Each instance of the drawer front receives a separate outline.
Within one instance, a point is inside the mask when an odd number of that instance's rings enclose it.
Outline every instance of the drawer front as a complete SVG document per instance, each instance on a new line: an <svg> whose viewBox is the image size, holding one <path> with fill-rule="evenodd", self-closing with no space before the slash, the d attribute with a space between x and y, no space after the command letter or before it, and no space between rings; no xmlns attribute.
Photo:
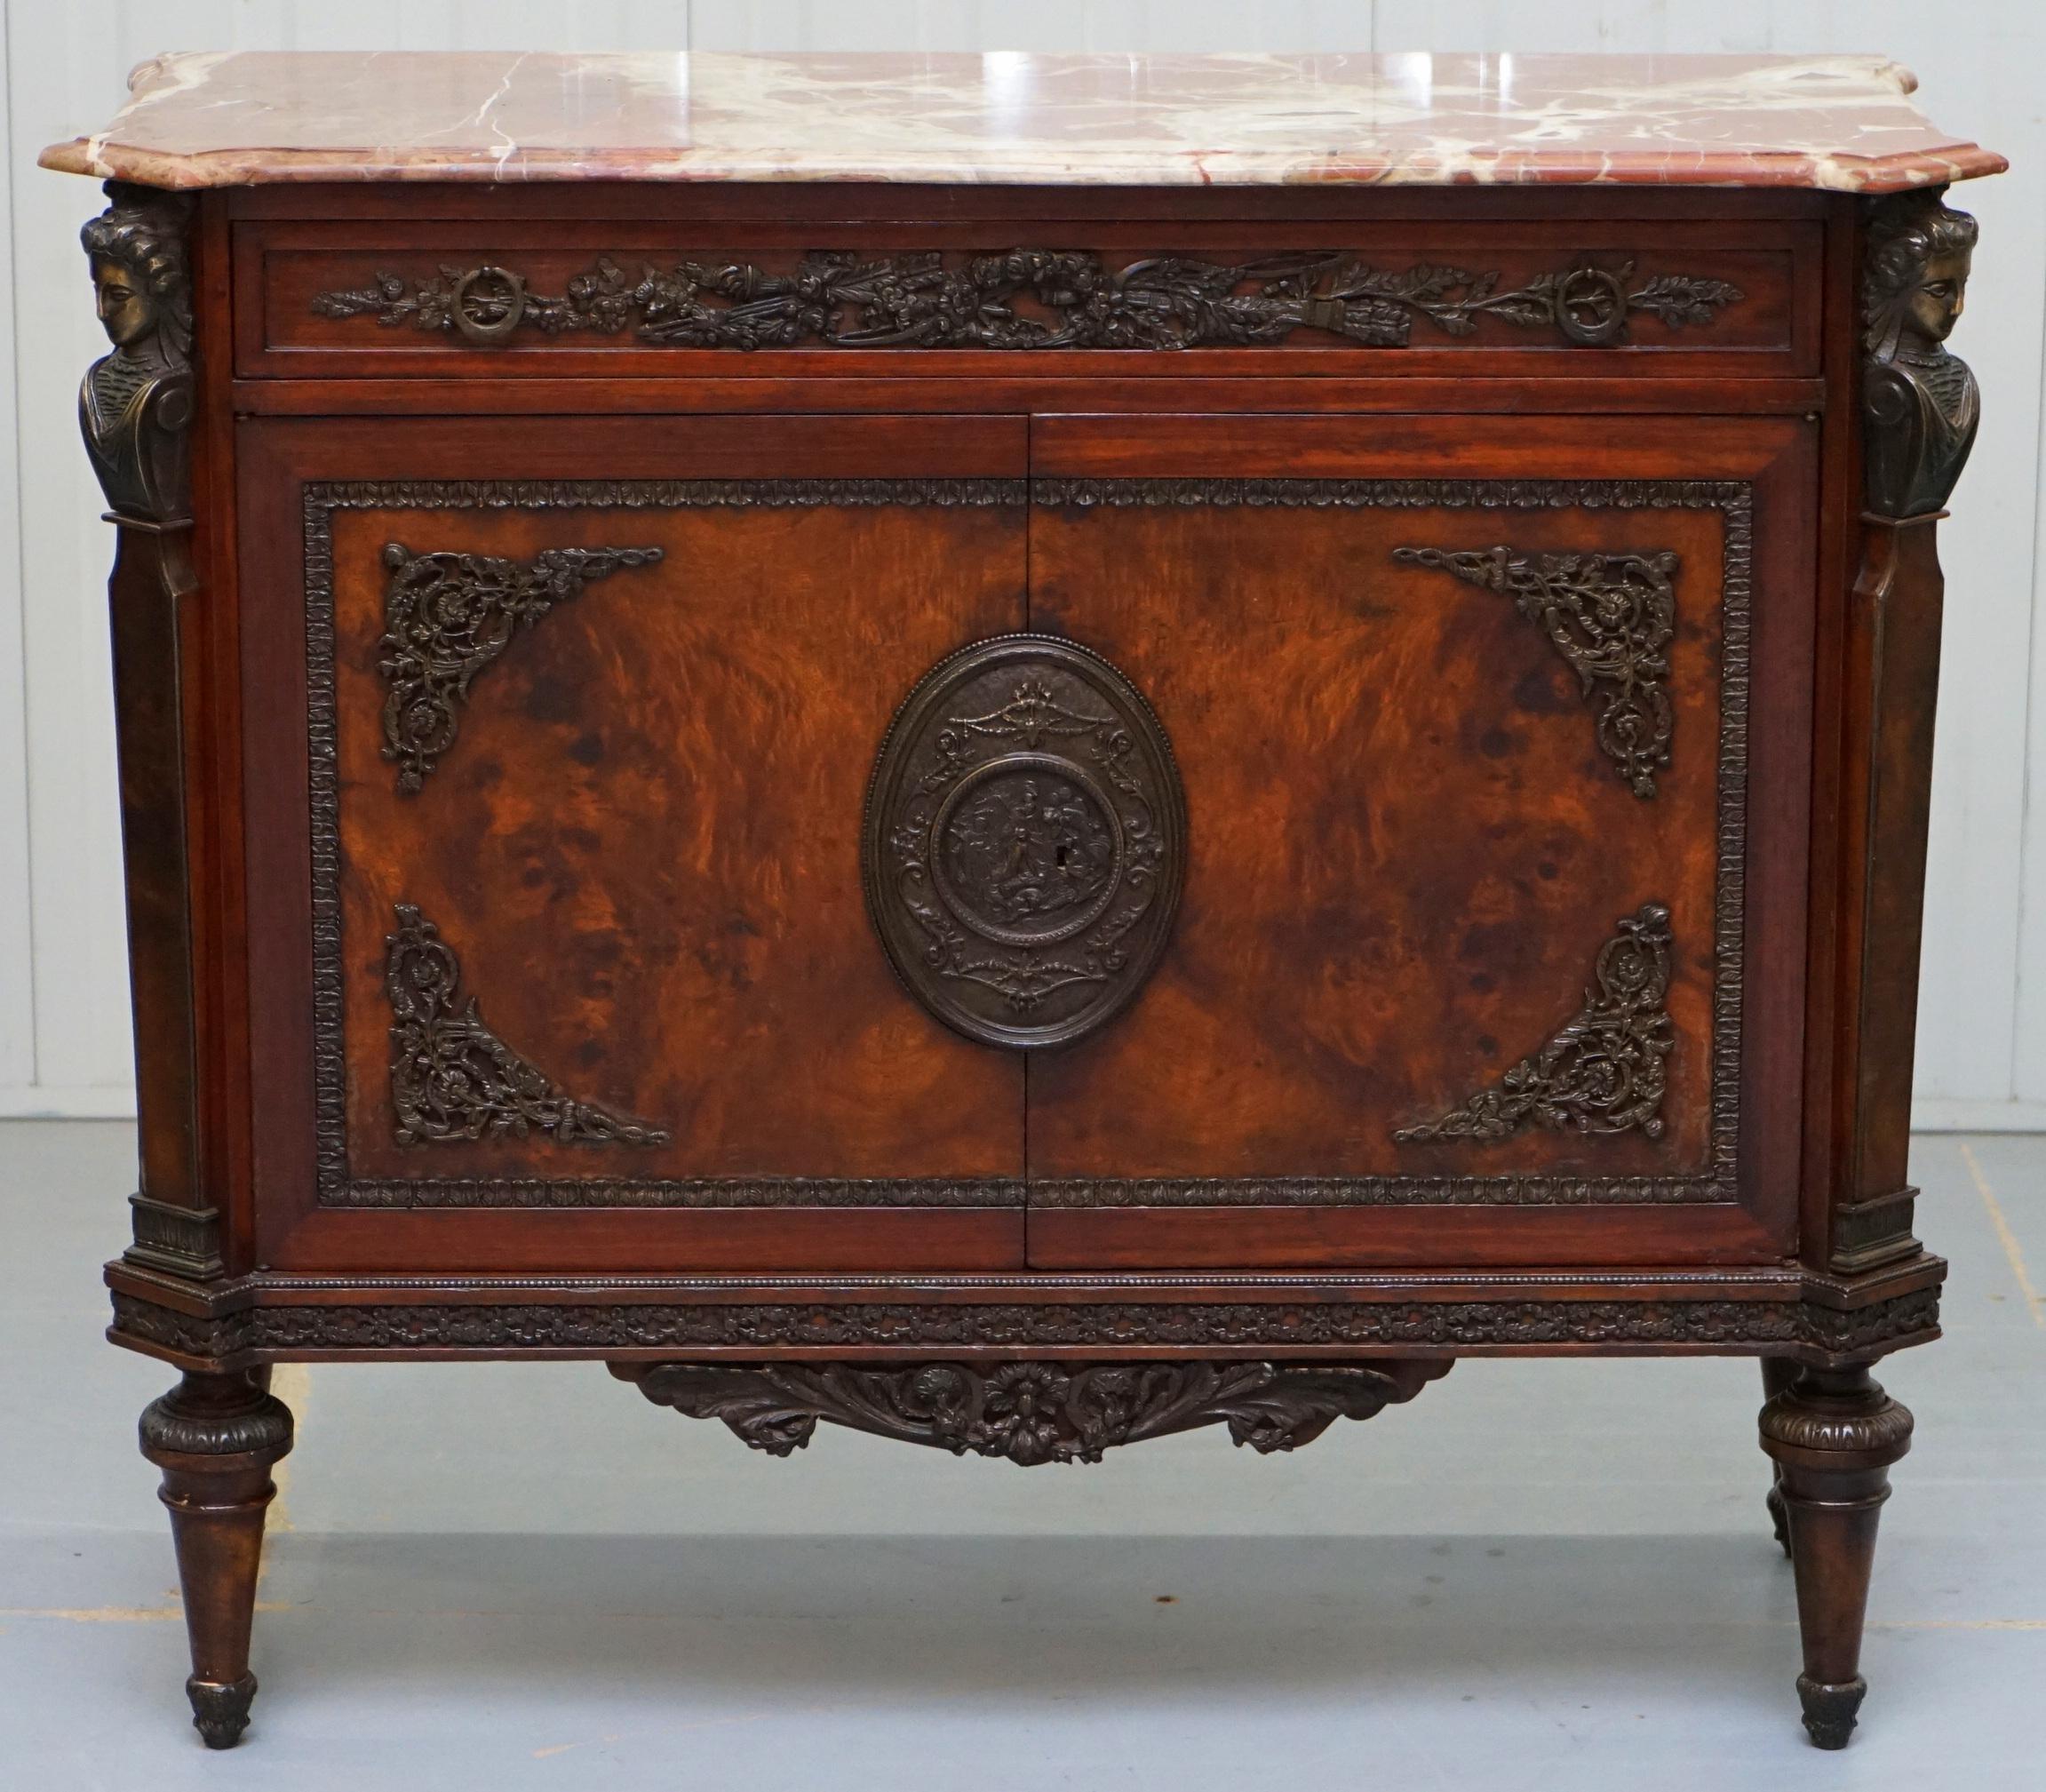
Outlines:
<svg viewBox="0 0 2046 1792"><path fill-rule="evenodd" d="M718 426L642 418L561 427L552 446L501 445L496 424L252 427L245 435L251 558L287 600L253 621L264 676L302 666L299 776L262 837L302 840L311 872L304 961L274 993L258 1070L281 1117L309 1077L315 1155L261 1186L298 1190L297 1213L273 1220L394 1253L407 1233L519 1252L521 1218L585 1222L579 1250L643 1237L650 1267L904 1268L1021 1262L1023 1067L969 1046L904 1002L871 937L859 889L859 823L871 760L900 688L954 644L1023 623L1026 518L1019 426L935 426L920 440L872 423ZM289 886L259 883L258 900L286 909Z"/></svg>
<svg viewBox="0 0 2046 1792"><path fill-rule="evenodd" d="M1422 419L1143 422L1039 418L1034 435L1031 624L1102 653L1145 693L1174 745L1186 791L1189 852L1176 931L1142 998L1111 1027L1032 1063L1030 1111L1032 1262L1044 1267L1659 1260L1787 1249L1795 1177L1812 567L1803 495L1812 468L1808 426L1708 420L1486 422L1482 432Z"/></svg>
<svg viewBox="0 0 2046 1792"><path fill-rule="evenodd" d="M1621 368L1654 375L1815 373L1819 226L1790 220L1436 224L1405 222L1031 224L1026 220L776 227L704 224L496 223L451 219L394 223L247 223L236 229L238 370L244 377L464 376L784 377L807 371L934 377L1014 368L1020 354L1038 373L1183 374L1192 360L1203 373L1469 372L1540 378Z"/></svg>

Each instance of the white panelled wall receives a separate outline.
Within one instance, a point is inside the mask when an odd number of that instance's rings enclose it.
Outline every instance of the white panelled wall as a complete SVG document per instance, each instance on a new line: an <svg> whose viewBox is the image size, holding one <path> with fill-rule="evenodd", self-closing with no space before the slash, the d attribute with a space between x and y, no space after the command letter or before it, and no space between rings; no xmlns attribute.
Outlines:
<svg viewBox="0 0 2046 1792"><path fill-rule="evenodd" d="M103 579L112 545L75 429L75 385L103 345L92 316L76 231L101 203L92 184L34 166L44 144L99 123L120 102L128 68L164 49L297 48L1191 50L1884 52L1917 70L1931 115L2011 157L2015 171L1962 194L1984 227L1968 314L1954 343L1980 377L1986 420L1942 542L1949 586L1918 1062L1922 1125L2046 1128L2046 629L2035 628L2046 246L2046 136L2037 71L2046 65L2046 8L2028 0L1940 7L1899 0L1549 0L1540 7L1493 0L2 0L6 128L0 209L0 402L15 418L1 442L0 579L0 1113L124 1114L131 1098Z"/></svg>

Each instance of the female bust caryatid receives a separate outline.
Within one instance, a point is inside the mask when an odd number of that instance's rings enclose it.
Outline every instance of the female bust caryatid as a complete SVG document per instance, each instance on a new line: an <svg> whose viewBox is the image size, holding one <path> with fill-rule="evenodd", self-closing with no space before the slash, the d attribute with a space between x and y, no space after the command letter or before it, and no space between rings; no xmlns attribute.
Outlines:
<svg viewBox="0 0 2046 1792"><path fill-rule="evenodd" d="M109 210L84 226L81 235L94 281L98 317L115 347L89 368L78 394L82 434L110 509L117 518L176 527L190 521L186 434L193 410L190 357L193 328L184 235L187 204L171 195L108 182Z"/></svg>
<svg viewBox="0 0 2046 1792"><path fill-rule="evenodd" d="M1974 218L1944 206L1939 192L1916 192L1877 201L1869 220L1863 280L1865 455L1869 509L1881 516L1905 519L1942 511L1966 461L1979 422L1978 384L1965 362L1948 352L1944 342L1962 313L1978 229Z"/></svg>

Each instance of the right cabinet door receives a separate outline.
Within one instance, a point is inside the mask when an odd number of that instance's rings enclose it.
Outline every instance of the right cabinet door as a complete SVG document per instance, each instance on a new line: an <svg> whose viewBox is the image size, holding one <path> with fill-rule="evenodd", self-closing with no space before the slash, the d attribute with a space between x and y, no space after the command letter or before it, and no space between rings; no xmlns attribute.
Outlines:
<svg viewBox="0 0 2046 1792"><path fill-rule="evenodd" d="M1635 1264L1776 1260L1794 1248L1812 688L1814 429L1791 418L1038 418L1033 433L1030 626L1103 654L1150 700L1177 756L1188 810L1186 876L1174 932L1140 999L1079 1044L1031 1055L1027 1112L1031 1261L1039 1268Z"/></svg>

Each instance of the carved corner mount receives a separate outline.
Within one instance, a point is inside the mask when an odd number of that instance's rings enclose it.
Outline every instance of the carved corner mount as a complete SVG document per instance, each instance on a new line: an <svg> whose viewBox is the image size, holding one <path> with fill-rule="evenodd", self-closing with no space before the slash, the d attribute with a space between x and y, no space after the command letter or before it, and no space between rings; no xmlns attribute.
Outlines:
<svg viewBox="0 0 2046 1792"><path fill-rule="evenodd" d="M185 196L111 181L105 184L109 207L82 227L81 238L93 279L97 315L113 346L109 354L91 364L77 398L82 435L114 522L169 530L190 525L191 506L187 437L193 413L193 315L186 238L193 206Z"/></svg>
<svg viewBox="0 0 2046 1792"><path fill-rule="evenodd" d="M386 989L393 1012L391 1072L396 1142L402 1145L537 1134L559 1143L657 1146L669 1143L666 1131L569 1096L494 1034L483 1023L476 999L464 996L459 960L415 904L396 904L397 930L386 936Z"/></svg>
<svg viewBox="0 0 2046 1792"><path fill-rule="evenodd" d="M1660 1111L1667 1084L1666 1060L1674 1045L1673 1025L1665 1007L1670 974L1670 915L1666 905L1652 902L1618 921L1615 934L1601 948L1582 1007L1538 1052L1519 1061L1497 1081L1435 1119L1394 1132L1397 1142L1430 1143L1455 1138L1500 1141L1532 1123L1556 1131L1603 1135L1636 1129L1655 1139L1665 1127Z"/></svg>
<svg viewBox="0 0 2046 1792"><path fill-rule="evenodd" d="M551 336L579 331L617 336L630 328L641 341L683 347L749 350L780 347L1174 350L1278 342L1305 328L1374 348L1405 346L1417 317L1453 338L1473 336L1485 319L1522 329L1550 330L1573 346L1607 347L1626 340L1632 317L1652 315L1671 328L1706 323L1745 295L1725 281L1681 274L1637 278L1631 259L1612 267L1585 261L1544 273L1501 291L1500 274L1421 263L1397 273L1373 267L1347 251L1291 251L1237 264L1180 255L1146 257L1111 267L1095 252L1024 248L961 257L927 250L868 258L847 251L809 251L787 270L689 260L632 274L606 256L551 295L533 291L520 273L494 264L409 275L380 271L370 287L319 291L310 301L314 315L338 320L370 315L385 325L455 334L481 347L502 344L524 326Z"/></svg>
<svg viewBox="0 0 2046 1792"><path fill-rule="evenodd" d="M1945 205L1942 188L1885 195L1867 202L1861 295L1864 354L1862 406L1867 508L1873 516L1902 521L1942 511L1970 456L1979 421L1979 393L1971 370L1945 346L1947 336L1962 315L1978 229L1972 216Z"/></svg>
<svg viewBox="0 0 2046 1792"><path fill-rule="evenodd" d="M382 552L388 576L385 601L385 633L378 641L379 668L388 689L382 713L383 757L397 763L399 790L415 793L457 737L461 706L475 677L503 653L520 628L529 628L558 605L577 597L587 584L624 568L653 564L664 557L660 547L547 548L527 561L446 550L417 554L393 541Z"/></svg>
<svg viewBox="0 0 2046 1792"><path fill-rule="evenodd" d="M693 1417L720 1419L749 1446L781 1457L808 1445L820 1420L901 1441L1010 1461L1021 1466L1100 1461L1106 1449L1214 1424L1226 1424L1234 1443L1267 1454L1313 1441L1338 1417L1365 1420L1449 1372L1451 1358L1391 1359L1369 1366L1290 1366L1265 1362L1121 1363L1016 1362L991 1366L941 1362L902 1367L613 1362L612 1374L636 1385L649 1400Z"/></svg>
<svg viewBox="0 0 2046 1792"><path fill-rule="evenodd" d="M1599 746L1637 798L1651 799L1656 795L1655 774L1670 764L1673 715L1664 682L1669 673L1668 652L1674 637L1676 554L1523 553L1503 546L1482 552L1405 546L1392 551L1395 561L1445 570L1472 585L1511 597L1519 614L1540 628L1579 678L1581 693L1593 708Z"/></svg>

